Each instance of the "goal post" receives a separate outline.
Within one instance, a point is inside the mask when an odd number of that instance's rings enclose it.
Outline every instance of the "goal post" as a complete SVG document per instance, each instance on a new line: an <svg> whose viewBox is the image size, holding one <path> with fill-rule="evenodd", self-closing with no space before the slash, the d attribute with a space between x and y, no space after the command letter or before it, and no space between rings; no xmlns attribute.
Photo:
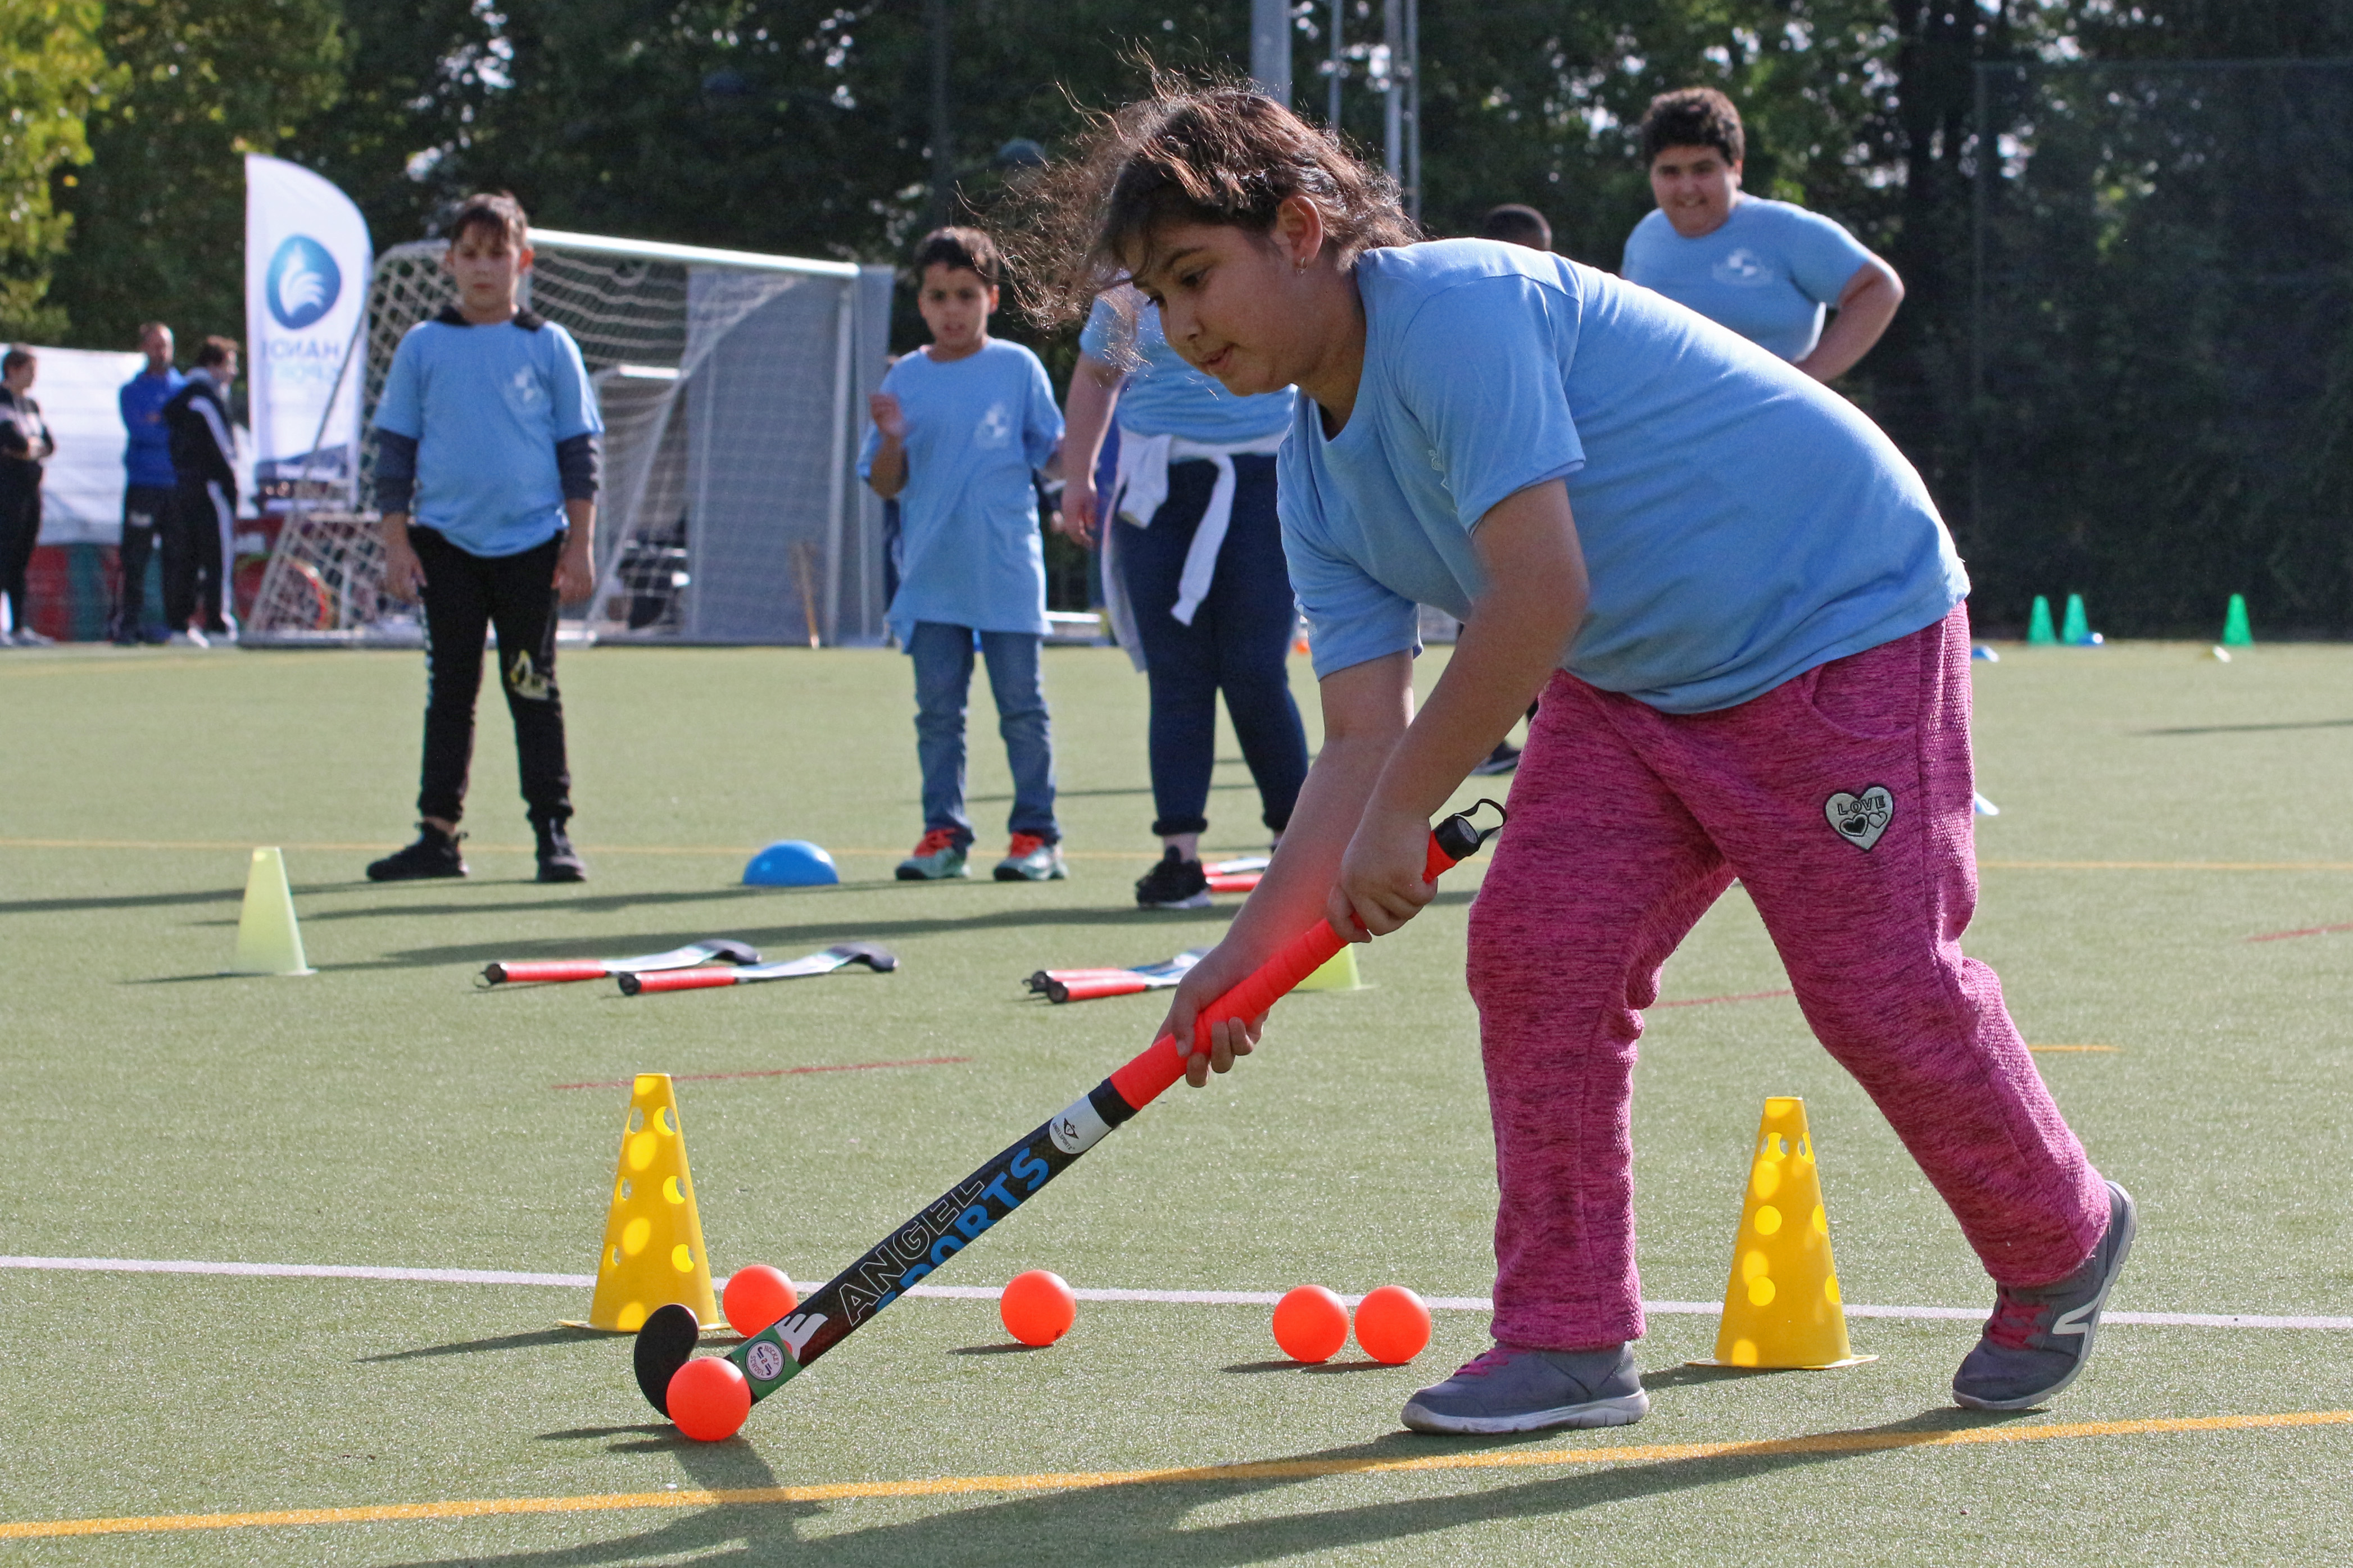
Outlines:
<svg viewBox="0 0 2353 1568"><path fill-rule="evenodd" d="M524 303L578 341L607 426L597 526L597 587L587 602L565 607L600 639L754 644L876 644L885 636L881 507L852 470L868 401L885 370L892 272L886 268L533 228ZM380 559L350 498L334 498L331 510L298 505L280 536L249 628L257 642L295 644L412 640L414 612L382 599ZM400 338L456 298L442 263L445 239L396 246L377 258L371 285L362 390L364 418L372 417ZM374 446L364 442L360 496L371 488Z"/></svg>

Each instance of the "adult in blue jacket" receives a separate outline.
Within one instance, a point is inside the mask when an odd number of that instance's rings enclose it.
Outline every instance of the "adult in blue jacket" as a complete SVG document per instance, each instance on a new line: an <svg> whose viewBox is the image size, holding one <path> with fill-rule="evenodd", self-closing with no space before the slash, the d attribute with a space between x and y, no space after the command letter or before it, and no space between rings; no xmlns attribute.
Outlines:
<svg viewBox="0 0 2353 1568"><path fill-rule="evenodd" d="M1834 221L1790 204L1751 196L1740 191L1746 136L1737 110L1720 90L1695 87L1654 98L1639 131L1657 207L1631 231L1624 249L1620 274L1746 337L1819 381L1831 381L1862 359L1884 332L1905 294L1896 272Z"/></svg>
<svg viewBox="0 0 2353 1568"><path fill-rule="evenodd" d="M142 622L146 567L162 534L171 530L178 479L171 458L171 434L163 412L185 382L174 366L174 337L169 325L151 321L139 329L139 348L147 360L144 368L120 389L118 405L127 437L124 459L126 478L117 595L109 634L115 643L130 646L144 639Z"/></svg>

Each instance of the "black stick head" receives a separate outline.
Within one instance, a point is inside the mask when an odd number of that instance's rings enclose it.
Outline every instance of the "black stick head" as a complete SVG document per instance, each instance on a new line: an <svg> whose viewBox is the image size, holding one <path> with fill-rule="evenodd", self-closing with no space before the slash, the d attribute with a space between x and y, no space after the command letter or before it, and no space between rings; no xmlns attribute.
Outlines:
<svg viewBox="0 0 2353 1568"><path fill-rule="evenodd" d="M706 944L712 951L712 958L739 966L758 964L762 957L756 949L746 943L730 939L713 939Z"/></svg>
<svg viewBox="0 0 2353 1568"><path fill-rule="evenodd" d="M898 961L893 953L878 944L860 942L835 944L827 951L848 963L860 963L878 973L890 973L897 968Z"/></svg>
<svg viewBox="0 0 2353 1568"><path fill-rule="evenodd" d="M634 1348L634 1372L642 1393L656 1411L667 1418L667 1391L673 1374L691 1358L699 1342L700 1324L692 1310L681 1304L670 1303L655 1310L638 1331Z"/></svg>

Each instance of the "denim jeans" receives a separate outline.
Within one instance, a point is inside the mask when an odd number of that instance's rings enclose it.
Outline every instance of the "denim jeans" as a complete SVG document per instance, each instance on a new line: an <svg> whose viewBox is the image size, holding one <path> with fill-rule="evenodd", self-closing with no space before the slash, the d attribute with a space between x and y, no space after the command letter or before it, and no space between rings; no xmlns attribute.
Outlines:
<svg viewBox="0 0 2353 1568"><path fill-rule="evenodd" d="M926 830L949 829L960 848L970 846L975 835L965 810L965 717L975 651L972 627L918 621L906 645L914 667L918 707L916 727ZM984 631L977 634L1016 788L1008 831L1036 835L1050 843L1059 842L1050 719L1040 683L1039 658L1043 638L1037 634Z"/></svg>

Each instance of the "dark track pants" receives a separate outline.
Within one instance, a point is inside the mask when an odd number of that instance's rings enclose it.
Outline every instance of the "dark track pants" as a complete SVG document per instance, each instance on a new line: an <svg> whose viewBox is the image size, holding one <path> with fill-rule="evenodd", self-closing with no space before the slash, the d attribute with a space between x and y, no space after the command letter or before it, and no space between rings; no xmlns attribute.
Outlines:
<svg viewBox="0 0 2353 1568"><path fill-rule="evenodd" d="M118 553L118 584L111 635L120 637L137 635L144 617L146 567L170 525L168 519L176 507L176 494L171 487L132 486L126 489L121 539Z"/></svg>
<svg viewBox="0 0 2353 1568"><path fill-rule="evenodd" d="M514 727L521 787L532 822L563 823L572 815L562 709L554 675L558 602L552 578L565 538L562 532L531 550L507 557L478 557L450 542L436 530L412 526L408 536L425 571L424 602L428 680L418 815L452 823L460 820L471 760L475 712L488 627L497 627L501 683Z"/></svg>
<svg viewBox="0 0 2353 1568"><path fill-rule="evenodd" d="M168 630L174 633L187 629L191 621L201 616L201 630L224 630L225 570L223 538L234 510L221 485L184 481L177 487L175 503L160 528L165 616Z"/></svg>
<svg viewBox="0 0 2353 1568"><path fill-rule="evenodd" d="M1275 458L1243 454L1233 458L1237 484L1230 526L1220 548L1211 587L1187 626L1173 618L1185 562L1215 482L1216 466L1204 459L1171 463L1168 495L1146 530L1123 524L1115 563L1126 585L1147 666L1151 702L1149 751L1156 817L1151 831L1162 836L1203 832L1214 760L1216 701L1221 689L1244 756L1260 791L1264 825L1279 833L1287 825L1308 769L1303 728L1289 684L1286 664L1295 612L1276 513Z"/></svg>
<svg viewBox="0 0 2353 1568"><path fill-rule="evenodd" d="M32 618L26 595L26 578L40 524L39 468L31 464L7 465L27 470L25 475L0 470L0 593L8 600L12 630L30 630Z"/></svg>

